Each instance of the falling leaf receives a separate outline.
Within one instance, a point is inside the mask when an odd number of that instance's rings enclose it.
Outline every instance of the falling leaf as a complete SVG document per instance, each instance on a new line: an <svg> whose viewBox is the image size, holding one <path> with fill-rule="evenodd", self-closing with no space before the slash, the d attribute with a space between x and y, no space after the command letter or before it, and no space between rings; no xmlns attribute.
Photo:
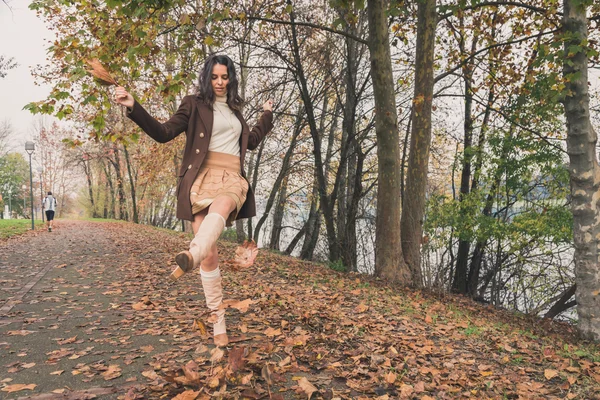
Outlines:
<svg viewBox="0 0 600 400"><path fill-rule="evenodd" d="M10 393L25 390L34 390L37 385L35 384L12 384L14 385L9 385L1 389L0 390L6 392Z"/></svg>
<svg viewBox="0 0 600 400"><path fill-rule="evenodd" d="M317 391L318 391L318 389L308 381L306 377L302 377L298 383L298 384L303 391L308 395L308 399L310 399L313 393Z"/></svg>
<svg viewBox="0 0 600 400"><path fill-rule="evenodd" d="M104 380L111 380L117 378L122 375L121 374L121 368L117 365L110 365L106 371L101 374L104 378Z"/></svg>
<svg viewBox="0 0 600 400"><path fill-rule="evenodd" d="M244 243L236 248L235 253L235 257L231 264L238 267L245 268L252 266L258 254L258 249L256 243L252 240L250 241L244 241Z"/></svg>
<svg viewBox="0 0 600 400"><path fill-rule="evenodd" d="M557 376L558 375L558 371L557 370L549 369L545 369L544 374L544 375L548 381L549 380Z"/></svg>
<svg viewBox="0 0 600 400"><path fill-rule="evenodd" d="M171 399L174 400L195 400L198 396L200 394L200 390L196 392L192 390L186 390L186 391L179 394L173 398Z"/></svg>

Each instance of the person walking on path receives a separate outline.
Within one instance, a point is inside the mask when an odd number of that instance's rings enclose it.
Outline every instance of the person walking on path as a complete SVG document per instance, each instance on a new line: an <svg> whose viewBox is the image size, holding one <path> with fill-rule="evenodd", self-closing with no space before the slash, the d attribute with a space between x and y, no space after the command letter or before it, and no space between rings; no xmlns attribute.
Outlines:
<svg viewBox="0 0 600 400"><path fill-rule="evenodd" d="M57 202L55 197L53 197L52 192L48 191L46 196L43 201L43 207L45 211L47 222L47 226L48 232L52 232L52 228Z"/></svg>
<svg viewBox="0 0 600 400"><path fill-rule="evenodd" d="M173 280L200 265L200 276L207 304L212 313L214 343L218 346L228 345L224 309L219 309L223 299L221 278L216 241L226 226L231 226L234 220L256 216L256 209L254 195L245 175L244 162L246 151L255 149L273 127L272 100L264 103L262 116L251 130L241 114L243 101L238 93L238 81L233 61L226 55L211 55L205 62L200 74L197 94L184 97L177 111L168 121L161 123L153 117L121 86L115 89L115 101L127 108L127 116L157 142L166 143L186 131L186 142L182 164L178 172L177 197L177 218L192 221L194 236L188 249L176 255L175 260L178 266L170 275Z"/></svg>

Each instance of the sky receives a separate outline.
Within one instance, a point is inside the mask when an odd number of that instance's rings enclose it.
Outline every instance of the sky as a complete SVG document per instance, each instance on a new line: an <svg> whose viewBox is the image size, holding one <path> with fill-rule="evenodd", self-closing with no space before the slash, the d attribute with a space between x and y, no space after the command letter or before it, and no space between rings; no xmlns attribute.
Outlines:
<svg viewBox="0 0 600 400"><path fill-rule="evenodd" d="M4 2L0 1L0 54L6 57L13 57L19 65L15 69L9 70L4 78L0 78L0 121L8 120L12 125L14 132L11 143L15 151L24 153L24 143L32 138L34 120L40 118L23 109L25 105L33 101L45 100L51 89L49 85L36 85L30 72L33 66L46 63L46 49L49 45L47 41L54 37L52 33L47 29L42 20L37 17L35 12L28 9L29 0L8 0L9 8Z"/></svg>

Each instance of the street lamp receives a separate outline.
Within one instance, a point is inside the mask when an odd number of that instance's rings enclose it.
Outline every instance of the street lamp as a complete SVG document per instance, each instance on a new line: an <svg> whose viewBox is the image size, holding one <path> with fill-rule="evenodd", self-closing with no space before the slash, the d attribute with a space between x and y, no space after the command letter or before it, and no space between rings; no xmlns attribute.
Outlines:
<svg viewBox="0 0 600 400"><path fill-rule="evenodd" d="M31 210L32 216L31 214L32 230L36 229L34 227L34 216L33 193L33 187L32 166L31 157L33 153L35 150L35 143L31 141L27 141L25 144L25 149L28 154L29 154L30 174L30 192Z"/></svg>
<svg viewBox="0 0 600 400"><path fill-rule="evenodd" d="M9 219L13 218L12 217L12 206L11 202L12 192L12 188L10 188L8 189L9 199Z"/></svg>
<svg viewBox="0 0 600 400"><path fill-rule="evenodd" d="M37 170L39 172L40 176L40 180L41 206L42 223L44 223L44 218L45 220L44 214L43 203L44 199L43 182L43 176L42 171L43 173L43 169L42 167L38 167Z"/></svg>

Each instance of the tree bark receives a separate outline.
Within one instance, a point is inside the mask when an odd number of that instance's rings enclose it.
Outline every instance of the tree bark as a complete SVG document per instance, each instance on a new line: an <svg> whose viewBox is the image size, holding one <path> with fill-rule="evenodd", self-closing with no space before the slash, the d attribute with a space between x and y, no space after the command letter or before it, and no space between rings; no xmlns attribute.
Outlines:
<svg viewBox="0 0 600 400"><path fill-rule="evenodd" d="M388 26L386 15L388 2L384 0L368 0L368 9L369 39L371 70L375 100L378 169L378 181L376 227L375 260L375 274L380 277L390 282L397 282L403 284L412 284L411 272L404 261L400 231L400 214L401 210L400 191L400 164L399 137L393 76L392 70Z"/></svg>
<svg viewBox="0 0 600 400"><path fill-rule="evenodd" d="M416 71L413 104L414 115L407 173L407 177L402 216L402 248L405 260L409 267L413 277L413 285L422 286L422 278L420 266L420 249L425 202L431 135L431 119L434 79L433 72L435 37L437 18L435 0L423 0L418 3L417 41L416 48Z"/></svg>
<svg viewBox="0 0 600 400"><path fill-rule="evenodd" d="M588 36L588 21L586 17L587 6L591 4L591 0L564 0L564 11L563 20L565 33L563 74L566 81L564 105L567 123L567 150L570 160L569 170L570 174L575 254L574 252L577 309L579 317L578 326L582 337L600 342L600 222L599 207L600 169L595 151L597 138L590 121L588 84L587 50L584 46Z"/></svg>
<svg viewBox="0 0 600 400"><path fill-rule="evenodd" d="M287 197L288 175L286 174L280 186L281 186L277 198L275 209L273 215L273 221L270 240L269 248L275 250L279 250L279 244L281 235L283 218L284 214Z"/></svg>
<svg viewBox="0 0 600 400"><path fill-rule="evenodd" d="M125 144L123 147L127 168L130 185L130 188L132 201L133 223L139 223L139 219L138 215L136 195L136 185L134 177L132 171L131 163L128 150Z"/></svg>

